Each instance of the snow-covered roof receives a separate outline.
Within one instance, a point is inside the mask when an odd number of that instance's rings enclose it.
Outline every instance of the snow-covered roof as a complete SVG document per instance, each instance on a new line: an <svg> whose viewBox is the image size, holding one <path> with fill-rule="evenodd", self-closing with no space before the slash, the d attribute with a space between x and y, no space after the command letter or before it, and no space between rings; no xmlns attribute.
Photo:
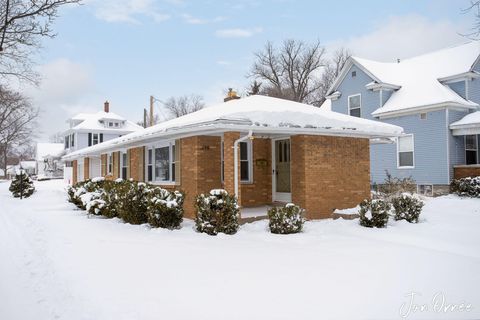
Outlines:
<svg viewBox="0 0 480 320"><path fill-rule="evenodd" d="M100 131L123 132L131 132L143 129L144 128L112 112L99 111L95 113L80 113L69 119L71 121L75 123L74 126L69 130L95 130ZM122 127L110 127L106 126L99 121L109 122L107 121L119 121L122 123Z"/></svg>
<svg viewBox="0 0 480 320"><path fill-rule="evenodd" d="M478 111L471 113L466 115L466 116L459 120L450 124L450 129L473 127L480 127L480 111Z"/></svg>
<svg viewBox="0 0 480 320"><path fill-rule="evenodd" d="M165 138L175 136L180 137L187 134L213 132L236 131L247 132L251 130L254 134L313 134L347 136L372 138L397 136L403 134L403 129L397 126L370 120L355 117L296 102L264 96L257 95L218 104L181 117L170 120L145 129L83 149L76 151L65 156L64 159L72 159L89 154L98 154L102 152L109 151L134 145L153 139Z"/></svg>
<svg viewBox="0 0 480 320"><path fill-rule="evenodd" d="M355 63L378 83L382 84L395 90L384 106L376 110L371 114L377 116L388 113L405 111L419 107L449 105L470 108L475 108L479 105L463 98L440 81L444 78L461 75L472 71L473 66L480 55L480 41L474 41L418 56L392 63L374 61L352 56L350 65ZM335 85L331 90L336 89Z"/></svg>
<svg viewBox="0 0 480 320"><path fill-rule="evenodd" d="M38 161L42 161L46 158L51 157L57 157L61 156L64 151L64 144L62 143L37 143L36 150L36 160Z"/></svg>
<svg viewBox="0 0 480 320"><path fill-rule="evenodd" d="M322 110L326 110L331 111L331 101L330 99L326 99L322 104L320 107Z"/></svg>

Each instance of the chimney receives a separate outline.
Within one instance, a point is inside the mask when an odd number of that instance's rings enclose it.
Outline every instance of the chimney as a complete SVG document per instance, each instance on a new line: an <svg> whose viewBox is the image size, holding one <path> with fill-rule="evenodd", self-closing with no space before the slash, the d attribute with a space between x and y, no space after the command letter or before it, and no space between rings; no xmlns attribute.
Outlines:
<svg viewBox="0 0 480 320"><path fill-rule="evenodd" d="M400 63L401 62L400 58L397 58L397 63Z"/></svg>
<svg viewBox="0 0 480 320"><path fill-rule="evenodd" d="M110 102L106 101L104 103L104 112L107 113L109 112L109 103Z"/></svg>
<svg viewBox="0 0 480 320"><path fill-rule="evenodd" d="M227 96L228 97L224 98L224 102L229 102L227 101L239 99L241 98L238 96L236 90L235 92L232 88L227 89L229 90L227 94Z"/></svg>

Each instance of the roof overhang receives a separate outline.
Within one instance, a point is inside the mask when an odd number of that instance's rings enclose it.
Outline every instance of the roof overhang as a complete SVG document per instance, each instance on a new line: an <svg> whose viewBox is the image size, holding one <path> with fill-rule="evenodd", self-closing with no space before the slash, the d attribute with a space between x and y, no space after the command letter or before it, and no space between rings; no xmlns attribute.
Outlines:
<svg viewBox="0 0 480 320"><path fill-rule="evenodd" d="M144 135L128 137L128 135L118 138L73 152L62 157L63 160L74 160L82 157L97 156L101 154L130 148L148 144L161 139L170 140L189 137L199 135L214 135L230 131L243 132L247 132L251 131L255 134L264 136L287 135L318 135L378 139L390 138L403 135L403 133L393 133L369 131L359 131L355 128L341 127L343 128L323 127L319 128L311 127L273 127L257 125L253 124L249 121L238 119L219 119L217 120L195 124L190 126L172 127L165 130Z"/></svg>
<svg viewBox="0 0 480 320"><path fill-rule="evenodd" d="M442 83L451 83L460 81L476 79L476 78L480 78L480 73L479 73L475 71L470 71L459 74L440 78L437 80Z"/></svg>
<svg viewBox="0 0 480 320"><path fill-rule="evenodd" d="M324 97L327 99L329 99L334 101L338 99L339 97L340 99L341 93L342 92L336 91L331 94Z"/></svg>
<svg viewBox="0 0 480 320"><path fill-rule="evenodd" d="M470 124L450 125L449 127L452 131L452 135L456 136L471 135L476 135L480 134L480 123L474 123Z"/></svg>
<svg viewBox="0 0 480 320"><path fill-rule="evenodd" d="M402 87L398 85L381 82L379 83L375 82L371 82L366 85L365 86L366 89L375 91L384 90L398 90Z"/></svg>
<svg viewBox="0 0 480 320"><path fill-rule="evenodd" d="M376 112L380 109L378 109L371 114L378 119L385 119L395 117L421 113L442 110L447 108L453 110L463 111L468 110L475 110L478 108L478 104L476 105L466 105L455 102L446 102L442 103L420 106L415 106L398 110L381 112Z"/></svg>

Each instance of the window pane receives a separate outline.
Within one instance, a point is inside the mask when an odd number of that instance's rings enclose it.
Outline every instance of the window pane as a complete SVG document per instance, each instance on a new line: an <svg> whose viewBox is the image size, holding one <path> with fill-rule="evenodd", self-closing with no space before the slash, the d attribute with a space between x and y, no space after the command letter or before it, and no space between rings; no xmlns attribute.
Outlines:
<svg viewBox="0 0 480 320"><path fill-rule="evenodd" d="M404 137L399 137L398 140L398 148L399 152L409 152L414 150L413 140L413 136L406 136Z"/></svg>
<svg viewBox="0 0 480 320"><path fill-rule="evenodd" d="M164 147L160 148L156 148L155 151L155 179L158 180L164 181L168 181L170 177L169 170L169 147Z"/></svg>
<svg viewBox="0 0 480 320"><path fill-rule="evenodd" d="M175 163L172 163L172 181L175 181Z"/></svg>
<svg viewBox="0 0 480 320"><path fill-rule="evenodd" d="M175 162L175 145L172 145L172 162Z"/></svg>
<svg viewBox="0 0 480 320"><path fill-rule="evenodd" d="M147 172L148 178L147 176L147 181L152 181L153 167L152 165L148 165L147 169L148 173Z"/></svg>
<svg viewBox="0 0 480 320"><path fill-rule="evenodd" d="M240 172L241 180L244 181L249 181L249 168L248 161L241 161L240 166Z"/></svg>
<svg viewBox="0 0 480 320"><path fill-rule="evenodd" d="M472 164L477 164L477 152L472 150L467 150L466 153L466 163L467 165Z"/></svg>
<svg viewBox="0 0 480 320"><path fill-rule="evenodd" d="M355 117L359 117L361 116L360 112L360 108L356 108L354 109L350 109L350 115Z"/></svg>
<svg viewBox="0 0 480 320"><path fill-rule="evenodd" d="M126 179L125 180L127 179L127 169L128 168L124 167L122 169L122 179Z"/></svg>
<svg viewBox="0 0 480 320"><path fill-rule="evenodd" d="M350 109L356 108L360 108L360 95L355 95L357 96L353 96L349 97L349 105Z"/></svg>
<svg viewBox="0 0 480 320"><path fill-rule="evenodd" d="M466 136L465 137L465 149L468 150L476 150L477 146L476 145L476 136L474 135L468 135Z"/></svg>
<svg viewBox="0 0 480 320"><path fill-rule="evenodd" d="M400 152L399 155L399 165L400 167L405 166L413 166L413 152Z"/></svg>
<svg viewBox="0 0 480 320"><path fill-rule="evenodd" d="M246 142L240 142L240 160L248 160L248 146Z"/></svg>
<svg viewBox="0 0 480 320"><path fill-rule="evenodd" d="M148 152L148 164L152 164L152 159L153 161L152 156L153 150L151 149L149 149Z"/></svg>

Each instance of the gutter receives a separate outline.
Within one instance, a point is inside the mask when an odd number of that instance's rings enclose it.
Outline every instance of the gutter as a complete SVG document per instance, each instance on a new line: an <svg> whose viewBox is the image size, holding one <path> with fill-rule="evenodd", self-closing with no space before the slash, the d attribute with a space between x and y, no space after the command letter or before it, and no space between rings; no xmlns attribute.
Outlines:
<svg viewBox="0 0 480 320"><path fill-rule="evenodd" d="M235 196L238 201L239 187L239 178L238 161L239 163L238 154L238 146L240 142L250 139L253 139L253 134L252 130L250 130L247 136L242 137L238 139L234 142L234 188Z"/></svg>

